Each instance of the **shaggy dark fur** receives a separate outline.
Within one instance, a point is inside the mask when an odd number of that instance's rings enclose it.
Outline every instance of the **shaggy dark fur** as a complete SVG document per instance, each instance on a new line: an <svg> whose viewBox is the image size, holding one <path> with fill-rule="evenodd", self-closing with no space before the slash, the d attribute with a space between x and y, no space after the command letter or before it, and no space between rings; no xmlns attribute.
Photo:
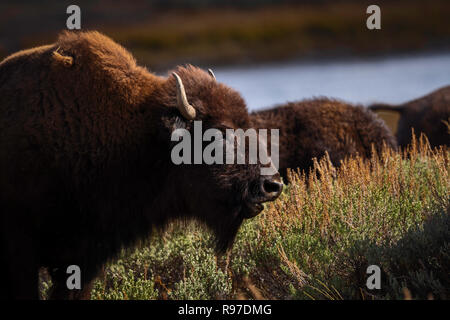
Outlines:
<svg viewBox="0 0 450 320"><path fill-rule="evenodd" d="M387 110L401 113L396 134L398 142L401 147L405 147L411 143L412 135L411 128L414 128L415 135L420 136L423 132L427 137L431 146L434 147L441 145L445 145L450 146L449 121L450 123L450 86L446 86L435 91L425 96L401 105L374 104L368 107L374 111L378 111Z"/></svg>
<svg viewBox="0 0 450 320"><path fill-rule="evenodd" d="M341 160L350 155L358 154L365 157L371 157L371 147L373 143L377 152L381 151L384 141L388 147L396 148L396 141L381 119L371 112L362 107L353 106L342 102L323 98L290 103L267 110L251 113L250 117L254 127L261 128L280 128L279 154L280 158L279 170L281 175L286 179L286 172L288 168L294 169L299 168L307 173L312 166L314 157L321 158L327 151L333 164L338 167Z"/></svg>
<svg viewBox="0 0 450 320"><path fill-rule="evenodd" d="M170 158L171 132L180 127L191 130L194 122L183 119L176 106L175 77L159 77L138 66L131 54L110 39L96 32L63 32L55 44L16 53L0 63L0 222L0 260L2 283L0 298L38 298L38 268L47 267L54 283L52 298L89 298L90 284L103 264L125 246L132 246L138 239L148 236L153 227L161 227L174 218L195 218L209 226L217 235L217 249L222 252L230 246L243 219L253 216L261 210L260 202L268 200L262 193L259 165L173 165ZM211 78L206 72L191 66L175 69L184 83L189 101L197 110L196 120L203 120L203 128L248 128L250 123L245 103L237 92ZM66 290L66 267L73 264L80 266L82 273L82 288L80 292Z"/></svg>

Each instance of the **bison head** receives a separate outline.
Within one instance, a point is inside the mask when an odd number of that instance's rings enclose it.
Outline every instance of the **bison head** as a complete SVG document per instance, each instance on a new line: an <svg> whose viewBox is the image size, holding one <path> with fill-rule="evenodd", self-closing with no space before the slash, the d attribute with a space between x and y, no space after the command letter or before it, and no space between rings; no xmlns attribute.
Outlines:
<svg viewBox="0 0 450 320"><path fill-rule="evenodd" d="M169 211L172 216L194 218L206 224L216 235L216 247L219 252L223 252L231 246L239 227L244 219L254 217L263 210L262 203L276 199L282 190L282 185L278 171L273 176L261 175L261 163L227 164L225 160L223 164L216 163L208 164L202 162L195 164L195 158L191 164L182 163L178 164L170 163L168 171L168 179L165 186L171 190L164 193L175 195L171 202ZM230 88L216 81L214 75L192 66L180 67L167 78L165 85L164 102L160 104L166 106L161 117L164 124L163 139L170 144L169 153L177 143L171 141L171 134L177 129L182 129L190 133L192 145L192 159L198 150L194 150L194 139L198 139L194 128L201 120L202 132L212 128L221 131L226 138L226 129L240 129L245 130L250 127L249 117L244 101L238 93ZM227 140L223 138L220 142L226 154ZM201 151L208 143L202 141ZM248 143L245 149L248 157Z"/></svg>

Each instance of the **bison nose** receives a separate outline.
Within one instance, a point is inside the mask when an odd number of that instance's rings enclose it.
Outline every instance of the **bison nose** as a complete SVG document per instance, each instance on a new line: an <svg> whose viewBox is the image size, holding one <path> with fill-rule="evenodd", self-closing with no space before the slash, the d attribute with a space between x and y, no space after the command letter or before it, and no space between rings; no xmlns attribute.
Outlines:
<svg viewBox="0 0 450 320"><path fill-rule="evenodd" d="M280 179L279 174L277 174L277 175L269 177L262 177L261 180L261 190L264 196L266 201L270 201L275 199L281 194L283 187L283 185Z"/></svg>

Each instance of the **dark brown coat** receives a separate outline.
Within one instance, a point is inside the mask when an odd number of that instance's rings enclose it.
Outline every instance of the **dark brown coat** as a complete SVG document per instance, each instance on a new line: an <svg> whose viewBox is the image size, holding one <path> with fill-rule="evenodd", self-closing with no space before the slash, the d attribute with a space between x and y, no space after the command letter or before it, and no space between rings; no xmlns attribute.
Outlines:
<svg viewBox="0 0 450 320"><path fill-rule="evenodd" d="M280 159L279 170L281 175L286 179L286 172L288 168L294 169L299 168L307 173L313 164L313 158L320 158L325 155L325 151L329 152L330 159L336 167L345 157L358 154L365 157L371 157L371 145L373 144L377 152L381 151L384 141L388 147L396 148L396 143L395 139L383 122L373 113L360 106L354 106L335 100L322 98L289 103L266 110L251 113L250 117L254 127L263 128L278 128L280 139L279 151Z"/></svg>
<svg viewBox="0 0 450 320"><path fill-rule="evenodd" d="M217 249L222 252L230 246L243 219L253 216L261 210L261 202L268 200L261 186L259 165L174 165L170 158L172 130L182 128L192 131L193 121L183 118L177 108L176 84L173 76L159 77L138 66L131 54L110 39L96 32L63 32L55 44L16 53L0 63L0 270L2 278L1 298L38 298L38 267L47 267L54 283L53 298L89 297L89 285L105 261L114 257L120 248L133 245L140 238L147 237L153 227L162 227L175 218L192 218L201 221L213 230L217 239ZM195 67L189 66L175 69L185 86L188 99L197 111L196 120L202 120L204 128L249 128L250 122L244 101L237 92L217 82L207 73ZM82 292L66 289L66 267L73 264L78 265L82 272Z"/></svg>
<svg viewBox="0 0 450 320"><path fill-rule="evenodd" d="M404 147L411 143L412 135L411 129L414 128L415 135L418 137L423 133L427 136L431 146L434 147L441 145L445 145L450 146L449 121L450 123L450 86L446 86L435 91L425 96L400 105L374 104L368 107L373 111L377 112L388 111L400 114L396 130L396 134L399 146Z"/></svg>

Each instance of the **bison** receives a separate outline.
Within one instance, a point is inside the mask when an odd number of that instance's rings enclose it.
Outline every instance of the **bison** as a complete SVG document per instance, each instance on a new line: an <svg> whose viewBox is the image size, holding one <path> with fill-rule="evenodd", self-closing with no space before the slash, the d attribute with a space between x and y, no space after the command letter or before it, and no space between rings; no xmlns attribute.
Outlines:
<svg viewBox="0 0 450 320"><path fill-rule="evenodd" d="M110 259L123 247L133 246L138 240L147 237L153 228L161 228L175 218L196 219L208 226L215 234L217 251L222 252L230 247L243 220L257 215L262 209L261 203L275 199L281 193L282 183L277 171L273 176L261 176L260 164L175 165L171 160L171 134L177 127L192 131L194 121L201 121L204 129L249 128L251 124L245 103L239 94L197 67L181 66L167 77L158 76L137 65L132 55L119 45L98 32L65 32L60 34L57 43L15 53L0 63L0 209L1 228L0 249L1 298L38 299L38 271L42 266L47 268L54 284L50 298L90 298L90 285L105 262ZM70 290L66 287L67 267L76 264L81 270L81 290Z"/></svg>
<svg viewBox="0 0 450 320"><path fill-rule="evenodd" d="M322 98L289 103L269 109L251 113L250 116L253 126L257 128L279 128L279 171L286 181L288 168L299 168L307 173L313 165L313 158L321 158L327 151L334 166L338 166L345 157L358 154L364 157L371 157L373 144L377 152L381 151L384 144L392 148L396 148L396 140L382 120L369 110L360 106L353 106L333 99Z"/></svg>
<svg viewBox="0 0 450 320"><path fill-rule="evenodd" d="M369 106L371 110L378 113L386 112L392 112L399 115L399 118L396 130L395 129L398 143L401 147L405 147L411 143L412 137L412 127L417 135L424 133L427 137L431 146L434 147L441 145L450 146L449 124L450 120L450 86L446 86L435 91L427 95L409 102L399 105L377 104L373 104Z"/></svg>

